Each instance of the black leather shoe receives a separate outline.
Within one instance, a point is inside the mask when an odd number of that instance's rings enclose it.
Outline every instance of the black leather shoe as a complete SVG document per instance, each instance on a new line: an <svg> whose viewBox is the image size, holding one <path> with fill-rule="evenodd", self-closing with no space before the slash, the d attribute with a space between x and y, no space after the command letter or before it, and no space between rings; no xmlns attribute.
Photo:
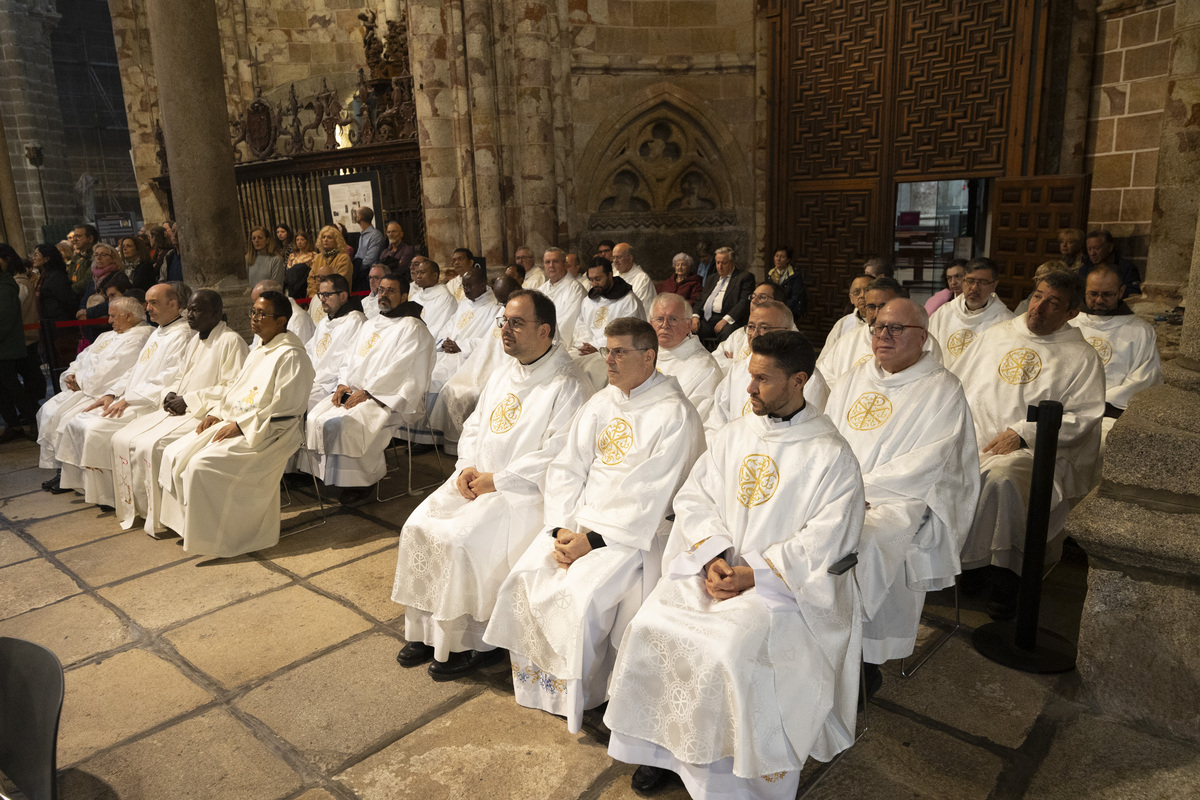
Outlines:
<svg viewBox="0 0 1200 800"><path fill-rule="evenodd" d="M76 490L62 487L56 479L55 484L49 489L50 493L57 495L62 494L73 492Z"/></svg>
<svg viewBox="0 0 1200 800"><path fill-rule="evenodd" d="M648 793L657 789L664 781L671 772L668 770L642 764L633 774L631 780L631 789L641 793Z"/></svg>
<svg viewBox="0 0 1200 800"><path fill-rule="evenodd" d="M52 492L55 488L59 488L59 484L61 475L59 471L54 477L46 481L42 482L41 487L43 491Z"/></svg>
<svg viewBox="0 0 1200 800"><path fill-rule="evenodd" d="M434 648L421 642L410 642L403 647L399 652L396 659L399 664L405 667L409 668L418 666L432 659L434 655Z"/></svg>
<svg viewBox="0 0 1200 800"><path fill-rule="evenodd" d="M443 681L456 679L473 673L479 669L500 662L506 655L507 651L499 648L483 652L471 651L460 653L452 653L449 659L444 662L435 661L430 664L428 670L430 677L436 681Z"/></svg>
<svg viewBox="0 0 1200 800"><path fill-rule="evenodd" d="M339 502L342 506L351 507L356 507L364 504L370 501L375 489L375 485L365 487L353 487L344 489Z"/></svg>

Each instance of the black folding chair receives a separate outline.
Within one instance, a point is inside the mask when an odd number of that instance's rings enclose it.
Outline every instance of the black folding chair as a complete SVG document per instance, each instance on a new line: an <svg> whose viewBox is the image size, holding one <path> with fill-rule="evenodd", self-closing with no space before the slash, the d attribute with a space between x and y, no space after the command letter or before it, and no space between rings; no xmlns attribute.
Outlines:
<svg viewBox="0 0 1200 800"><path fill-rule="evenodd" d="M56 752L57 736L64 694L63 669L57 657L45 647L22 639L0 637L0 769L29 800L58 800Z"/></svg>

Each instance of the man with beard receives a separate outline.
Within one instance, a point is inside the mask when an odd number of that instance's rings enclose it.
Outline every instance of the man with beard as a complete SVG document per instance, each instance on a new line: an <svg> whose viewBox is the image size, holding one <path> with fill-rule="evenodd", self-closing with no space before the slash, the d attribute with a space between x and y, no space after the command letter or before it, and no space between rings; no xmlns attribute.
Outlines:
<svg viewBox="0 0 1200 800"><path fill-rule="evenodd" d="M977 258L968 262L965 267L965 274L961 282L962 291L959 296L941 306L929 319L929 331L940 345L943 364L952 371L955 363L962 354L982 333L993 325L1011 318L1012 314L995 292L998 281L998 270L994 262L987 258Z"/></svg>
<svg viewBox="0 0 1200 800"><path fill-rule="evenodd" d="M332 273L321 277L318 283L318 292L314 299L320 304L324 314L312 337L305 346L315 371L314 385L308 403L308 409L312 410L322 401L328 398L336 386L339 369L348 357L359 330L366 321L365 315L359 308L358 298L350 298L350 287L343 275ZM375 304L378 309L378 296Z"/></svg>
<svg viewBox="0 0 1200 800"><path fill-rule="evenodd" d="M598 344L604 341L604 331L608 323L618 318L631 317L644 320L647 314L630 285L618 276L614 276L612 263L608 259L598 256L593 259L588 271L588 276L592 288L582 302L579 315L572 338L570 352L591 382L594 389L599 391L605 384L607 371L602 358L597 358Z"/></svg>

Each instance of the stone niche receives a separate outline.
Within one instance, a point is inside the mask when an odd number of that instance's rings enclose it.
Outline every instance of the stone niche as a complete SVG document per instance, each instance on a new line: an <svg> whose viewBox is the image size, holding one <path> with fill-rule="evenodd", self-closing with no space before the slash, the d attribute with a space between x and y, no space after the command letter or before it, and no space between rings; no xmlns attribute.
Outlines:
<svg viewBox="0 0 1200 800"><path fill-rule="evenodd" d="M695 256L698 240L708 240L713 247L732 246L739 266L749 264L752 215L747 213L749 176L739 176L747 162L725 125L708 117L700 105L675 86L661 86L641 94L642 99L602 124L585 149L577 183L582 214L579 253L589 257L602 239L631 243L635 250L635 260L657 281L670 275L672 256L682 251Z"/></svg>

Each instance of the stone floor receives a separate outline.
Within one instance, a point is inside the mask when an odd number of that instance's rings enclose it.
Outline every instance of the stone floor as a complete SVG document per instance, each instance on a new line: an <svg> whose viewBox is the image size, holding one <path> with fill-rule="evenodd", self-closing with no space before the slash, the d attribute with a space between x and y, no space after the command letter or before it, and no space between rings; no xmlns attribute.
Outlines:
<svg viewBox="0 0 1200 800"><path fill-rule="evenodd" d="M63 800L210 800L454 798L631 798L630 767L608 758L602 725L593 714L581 735L569 736L561 719L516 706L506 665L457 683L434 683L422 669L404 670L393 659L403 641L402 608L389 601L397 534L416 500L404 498L333 514L325 525L284 539L279 546L251 556L215 561L186 556L176 539L154 541L139 531L121 533L115 519L73 496L42 493L35 446L17 443L0 447L0 635L29 638L54 649L66 668L66 697L58 742ZM1200 796L1198 751L1094 716L1075 701L1075 676L1034 677L995 665L977 654L969 642L972 627L988 621L975 603L963 610L964 628L910 680L888 666L884 686L869 706L863 738L833 767L810 763L803 783L818 798L1192 798ZM1087 575L1079 551L1052 572L1045 591L1044 624L1074 639ZM312 498L295 492L284 526L299 527L314 516ZM931 596L928 608L942 619L953 618L953 596ZM677 782L659 795L674 800L687 796ZM432 472L431 455L419 467Z"/></svg>

